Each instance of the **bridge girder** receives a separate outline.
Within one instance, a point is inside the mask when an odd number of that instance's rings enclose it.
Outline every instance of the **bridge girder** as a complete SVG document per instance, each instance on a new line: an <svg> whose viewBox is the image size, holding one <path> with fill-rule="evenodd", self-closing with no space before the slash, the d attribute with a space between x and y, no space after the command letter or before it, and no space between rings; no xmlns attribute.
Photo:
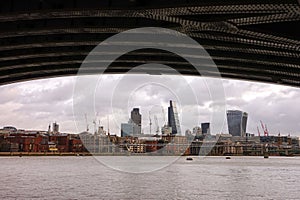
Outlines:
<svg viewBox="0 0 300 200"><path fill-rule="evenodd" d="M140 0L116 1L112 0L100 1L66 0L62 1L54 0L10 0L0 3L0 85L27 80L42 78L72 75L76 75L83 60L96 45L115 34L129 29L143 27L163 27L179 31L191 37L202 45L210 55L218 67L222 77L280 84L300 87L300 64L299 60L300 46L300 33L297 28L300 24L300 6L296 0L235 0L221 1L217 0L203 1L193 1L173 0L163 1L154 0L150 1ZM150 49L131 52L122 56L110 66L106 73L124 73L136 66L148 63L159 63L171 66L180 73L188 75L200 75L188 63L169 52ZM95 65L85 70L85 74L92 74L97 72ZM95 60L100 68L102 60ZM160 69L148 69L146 73L151 73L151 71Z"/></svg>

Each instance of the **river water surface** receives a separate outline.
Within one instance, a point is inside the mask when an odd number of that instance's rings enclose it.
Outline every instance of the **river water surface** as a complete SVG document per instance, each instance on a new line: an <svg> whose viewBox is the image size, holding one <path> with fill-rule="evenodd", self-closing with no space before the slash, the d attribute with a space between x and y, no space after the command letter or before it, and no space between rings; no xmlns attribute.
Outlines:
<svg viewBox="0 0 300 200"><path fill-rule="evenodd" d="M225 159L225 157L193 157L193 161L188 161L183 157L166 167L156 171L148 173L131 173L115 170L100 163L94 157L0 157L0 199L300 199L300 157L270 157L268 160L261 157L231 157L231 159ZM163 161L166 157L156 157L157 162ZM125 159L137 159L132 156ZM117 155L114 159L118 162ZM144 157L140 159L149 159Z"/></svg>

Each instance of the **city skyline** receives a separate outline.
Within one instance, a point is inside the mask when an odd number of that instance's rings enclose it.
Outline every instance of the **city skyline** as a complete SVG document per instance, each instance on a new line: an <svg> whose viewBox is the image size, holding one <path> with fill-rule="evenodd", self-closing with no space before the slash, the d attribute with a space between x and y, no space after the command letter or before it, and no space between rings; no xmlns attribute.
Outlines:
<svg viewBox="0 0 300 200"><path fill-rule="evenodd" d="M75 77L62 77L64 78L47 79L8 85L0 87L1 101L1 110L7 114L0 117L0 126L12 125L22 129L30 129L47 130L48 123L58 122L62 132L81 132L75 130L72 113L72 90ZM299 89L288 87L258 83L231 80L225 79L223 83L226 96L226 103L227 109L237 109L245 111L249 114L247 132L257 134L256 128L261 120L268 125L269 132L273 135L277 135L279 133L299 136L299 123L297 119L298 108L294 106L300 98ZM138 98L145 99L151 97L155 99L163 99L162 104L166 109L170 97L162 94L154 87L149 87L140 93ZM208 111L213 104L209 101L201 101L200 110L201 115L198 122L210 121ZM147 109L147 102L139 100L140 110L143 117L142 125L147 131L148 121L148 113L151 108ZM108 90L119 76L108 75L103 78L108 83L104 85ZM104 101L103 111L99 118L103 126L107 128L107 116L105 113L106 106ZM164 76L165 81L179 85L177 76ZM191 85L199 83L200 78L190 77L184 77ZM115 117L118 118L128 120L130 111L126 110L122 115ZM201 124L190 120L190 124L185 125L190 129ZM113 118L111 118L111 132L118 133L118 127L113 125ZM186 109L193 110L193 105L184 105L182 109ZM91 128L94 116L88 116ZM223 127L224 133L228 133L226 122ZM159 115L161 124L163 124L163 120ZM127 83L132 85L135 81L129 82ZM137 77L136 78L141 79L144 77ZM236 90L231 90L234 86ZM183 132L187 129L183 127ZM177 89L181 92L180 88Z"/></svg>

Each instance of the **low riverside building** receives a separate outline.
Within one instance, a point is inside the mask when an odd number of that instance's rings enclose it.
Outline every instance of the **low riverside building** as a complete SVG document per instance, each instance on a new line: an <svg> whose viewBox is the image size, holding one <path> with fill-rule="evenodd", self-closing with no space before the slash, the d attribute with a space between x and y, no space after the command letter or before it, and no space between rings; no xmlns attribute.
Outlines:
<svg viewBox="0 0 300 200"><path fill-rule="evenodd" d="M22 152L40 152L40 145L43 144L44 140L43 141L44 138L42 134L36 133L24 134L26 133L21 134L13 133L15 134L11 134L5 138L7 139L7 140L11 145L10 151L13 152L17 152L15 151Z"/></svg>
<svg viewBox="0 0 300 200"><path fill-rule="evenodd" d="M190 143L187 137L185 136L167 135L163 135L162 138L163 143L164 141L164 145L162 149L161 147L160 153L168 155L178 155L185 154L190 144Z"/></svg>
<svg viewBox="0 0 300 200"><path fill-rule="evenodd" d="M58 152L58 150L57 145L53 142L49 141L48 144L48 151L53 152Z"/></svg>
<svg viewBox="0 0 300 200"><path fill-rule="evenodd" d="M83 132L79 134L79 136L82 142L84 148L88 151L92 153L111 153L116 151L116 145L112 143L109 135L95 134L94 134L87 132ZM113 136L111 137L114 138ZM111 139L113 140L115 139Z"/></svg>
<svg viewBox="0 0 300 200"><path fill-rule="evenodd" d="M57 151L60 152L69 152L69 138L70 138L69 134L61 134L55 133L57 134L50 134L49 137L49 142L51 142L55 144L56 146Z"/></svg>
<svg viewBox="0 0 300 200"><path fill-rule="evenodd" d="M3 134L1 135L0 136L0 152L10 152L11 148L11 145L9 141L5 140L5 135Z"/></svg>
<svg viewBox="0 0 300 200"><path fill-rule="evenodd" d="M229 134L206 135L205 137L191 134L190 133L185 136L174 135L170 134L156 135L141 135L138 137L130 136L120 137L116 135L106 134L102 126L96 133L83 132L79 134L71 134L55 133L43 131L37 131L19 130L12 127L7 127L0 130L0 152L55 152L59 153L70 152L88 152L98 154L113 154L118 153L123 154L127 152L136 153L144 153L164 155L216 155L220 156L225 155L240 155L259 156L263 155L265 151L269 151L269 155L300 155L299 141L299 137L283 136L255 136L248 133L246 137L238 136L233 136Z"/></svg>
<svg viewBox="0 0 300 200"><path fill-rule="evenodd" d="M84 147L80 138L79 135L75 134L71 134L73 135L70 135L69 142L69 152L87 152L87 151Z"/></svg>
<svg viewBox="0 0 300 200"><path fill-rule="evenodd" d="M129 144L128 147L128 151L134 153L145 153L146 151L146 145L143 143L135 143L133 144Z"/></svg>
<svg viewBox="0 0 300 200"><path fill-rule="evenodd" d="M145 146L145 147L144 151L150 153L151 153L155 152L161 148L158 144L159 144L159 142L160 138L154 137L142 137L138 138L140 142L144 144Z"/></svg>
<svg viewBox="0 0 300 200"><path fill-rule="evenodd" d="M48 132L44 131L25 130L21 130L14 128L8 128L4 127L0 132L1 133L0 142L1 146L0 147L0 151L5 152L46 152L51 151L51 146L55 146L54 150L57 152L69 152L69 134L63 134L59 133L55 134L48 134ZM53 147L52 150L53 152Z"/></svg>

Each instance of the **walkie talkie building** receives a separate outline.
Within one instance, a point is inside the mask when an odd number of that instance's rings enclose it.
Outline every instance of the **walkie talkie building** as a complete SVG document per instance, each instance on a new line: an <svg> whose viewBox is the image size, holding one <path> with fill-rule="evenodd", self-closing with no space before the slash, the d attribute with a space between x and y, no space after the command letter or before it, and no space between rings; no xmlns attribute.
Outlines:
<svg viewBox="0 0 300 200"><path fill-rule="evenodd" d="M245 136L246 134L246 130L248 114L245 112L244 112L237 110L228 110L227 113L227 118L229 134L230 134L233 136Z"/></svg>

